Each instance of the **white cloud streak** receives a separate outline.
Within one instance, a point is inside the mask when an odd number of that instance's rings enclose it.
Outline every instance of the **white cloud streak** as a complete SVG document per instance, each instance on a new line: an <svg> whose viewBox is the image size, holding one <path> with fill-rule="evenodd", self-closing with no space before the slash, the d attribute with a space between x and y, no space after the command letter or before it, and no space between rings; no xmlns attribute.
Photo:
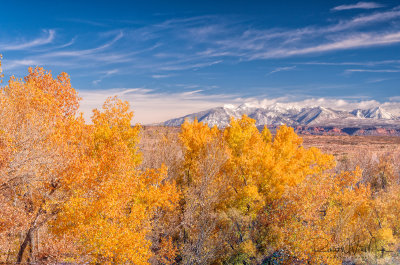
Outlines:
<svg viewBox="0 0 400 265"><path fill-rule="evenodd" d="M9 51L24 50L39 46L45 45L53 42L54 39L56 34L55 30L49 29L51 30L47 30L43 31L47 34L47 36L35 39L34 40L22 43L6 44L0 44L0 50L3 51Z"/></svg>
<svg viewBox="0 0 400 265"><path fill-rule="evenodd" d="M355 73L359 72L360 73L364 72L371 73L400 73L400 68L399 70L395 69L346 69L345 72L348 73Z"/></svg>
<svg viewBox="0 0 400 265"><path fill-rule="evenodd" d="M173 74L155 74L151 76L152 78L157 79L168 78L174 76Z"/></svg>
<svg viewBox="0 0 400 265"><path fill-rule="evenodd" d="M297 64L306 65L314 65L333 66L368 66L387 65L395 65L400 64L400 60L383 60L379 61L375 61L347 62L317 62L319 61L311 62L300 62Z"/></svg>
<svg viewBox="0 0 400 265"><path fill-rule="evenodd" d="M30 66L34 67L41 64L38 61L26 59L22 59L20 60L5 60L2 64L2 66L3 70L7 71L23 66L25 67Z"/></svg>
<svg viewBox="0 0 400 265"><path fill-rule="evenodd" d="M160 69L160 70L173 71L185 70L190 69L201 68L210 66L222 63L224 61L222 60L218 60L216 61L204 62L198 63L174 65L165 66L161 66Z"/></svg>
<svg viewBox="0 0 400 265"><path fill-rule="evenodd" d="M44 57L49 57L47 58L56 57L78 57L86 55L94 54L95 53L106 49L110 47L124 36L123 32L121 30L111 41L104 44L95 48L89 49L77 50L69 51L65 51L53 52L45 54Z"/></svg>
<svg viewBox="0 0 400 265"><path fill-rule="evenodd" d="M375 2L358 2L358 3L350 5L342 5L332 8L333 11L338 11L354 9L374 9L383 7L384 6L380 4Z"/></svg>
<svg viewBox="0 0 400 265"><path fill-rule="evenodd" d="M353 49L358 48L364 48L374 46L387 45L400 43L400 31L394 32L381 34L371 33L360 33L348 36L342 39L337 40L315 46L311 46L303 48L279 48L274 50L270 50L262 53L257 53L251 56L250 59L257 59L280 58L289 57L299 55L327 52L339 50Z"/></svg>
<svg viewBox="0 0 400 265"><path fill-rule="evenodd" d="M117 74L119 71L118 69L111 69L113 70L109 70L104 73L106 75L104 76L109 76Z"/></svg>
<svg viewBox="0 0 400 265"><path fill-rule="evenodd" d="M288 71L292 70L296 68L296 66L288 66L286 67L280 67L276 68L272 71L267 74L268 75L274 74L275 73L284 71Z"/></svg>

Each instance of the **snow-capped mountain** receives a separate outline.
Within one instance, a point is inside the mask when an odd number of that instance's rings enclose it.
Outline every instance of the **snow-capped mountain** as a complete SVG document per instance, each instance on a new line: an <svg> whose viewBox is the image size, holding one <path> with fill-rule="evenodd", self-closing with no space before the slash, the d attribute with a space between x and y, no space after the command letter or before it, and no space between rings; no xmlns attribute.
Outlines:
<svg viewBox="0 0 400 265"><path fill-rule="evenodd" d="M359 118L363 118L380 119L388 119L386 120L396 119L396 116L383 109L382 107L377 107L373 108L364 110L358 109L352 111L351 114L352 114Z"/></svg>
<svg viewBox="0 0 400 265"><path fill-rule="evenodd" d="M299 114L295 116L297 123L300 125L318 124L327 120L330 120L342 118L346 118L350 117L348 113L322 107L318 106L320 107L310 108L306 108L302 110Z"/></svg>
<svg viewBox="0 0 400 265"><path fill-rule="evenodd" d="M392 114L388 112L382 108L380 107L375 107L377 108L370 109L364 112L365 113L364 116L365 118L380 119L395 119L396 117Z"/></svg>
<svg viewBox="0 0 400 265"><path fill-rule="evenodd" d="M227 105L188 115L178 118L169 120L161 124L168 126L179 126L187 119L192 122L196 117L200 121L212 126L224 127L228 126L231 117L239 118L244 114L256 120L256 126L269 125L276 126L284 124L291 126L336 126L340 127L351 126L393 126L400 127L400 118L380 107L376 107L368 109L356 109L352 111L337 110L321 106L311 107L304 107L292 106L285 104L277 103L267 106L261 106L248 103L237 106Z"/></svg>

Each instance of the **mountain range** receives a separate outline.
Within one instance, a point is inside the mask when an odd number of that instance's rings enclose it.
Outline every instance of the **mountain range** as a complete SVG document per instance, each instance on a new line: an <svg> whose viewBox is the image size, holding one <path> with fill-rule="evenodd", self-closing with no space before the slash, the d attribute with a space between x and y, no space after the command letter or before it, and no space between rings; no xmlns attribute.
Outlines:
<svg viewBox="0 0 400 265"><path fill-rule="evenodd" d="M217 107L204 111L187 115L183 117L173 119L163 122L162 125L167 126L180 126L185 120L192 121L196 118L200 121L212 126L216 126L222 128L228 126L231 117L239 118L244 114L256 120L256 126L261 127L265 125L274 128L284 124L294 127L303 132L310 131L321 131L325 132L329 131L336 132L335 134L340 134L349 131L358 132L354 128L357 128L365 134L371 134L369 131L376 129L381 132L385 129L393 131L391 134L400 135L400 117L391 113L380 106L367 109L355 109L351 111L339 110L322 106L308 107L299 107L299 106L277 103L267 106L259 106L249 103L245 103L237 106L231 105L226 105L222 107ZM309 128L321 128L317 130ZM348 129L353 127L353 130Z"/></svg>

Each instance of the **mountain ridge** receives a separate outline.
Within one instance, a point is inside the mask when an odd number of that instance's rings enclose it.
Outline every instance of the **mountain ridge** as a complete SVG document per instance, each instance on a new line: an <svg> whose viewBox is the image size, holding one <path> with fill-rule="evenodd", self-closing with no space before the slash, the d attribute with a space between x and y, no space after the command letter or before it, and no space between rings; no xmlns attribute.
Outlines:
<svg viewBox="0 0 400 265"><path fill-rule="evenodd" d="M168 120L160 124L166 126L179 126L187 119L192 122L196 117L198 121L203 122L211 126L216 126L222 128L228 126L231 117L239 118L244 114L256 120L256 126L260 127L266 125L273 128L285 124L292 127L315 128L337 128L332 131L336 131L347 128L357 128L370 131L374 129L384 128L393 129L400 129L400 118L386 110L381 106L364 109L356 109L349 111L330 108L322 106L304 107L286 105L277 103L267 106L257 106L249 103L245 103L238 106L229 105L213 108L203 111L186 115L182 117Z"/></svg>

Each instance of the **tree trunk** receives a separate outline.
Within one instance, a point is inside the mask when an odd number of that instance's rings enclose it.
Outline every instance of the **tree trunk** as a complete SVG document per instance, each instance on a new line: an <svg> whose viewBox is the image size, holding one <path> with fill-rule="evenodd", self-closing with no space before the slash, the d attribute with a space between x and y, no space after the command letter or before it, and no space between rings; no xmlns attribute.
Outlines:
<svg viewBox="0 0 400 265"><path fill-rule="evenodd" d="M30 228L27 233L23 242L20 247L17 258L17 264L20 264L22 262L23 256L27 247L31 244L32 238L32 228Z"/></svg>

